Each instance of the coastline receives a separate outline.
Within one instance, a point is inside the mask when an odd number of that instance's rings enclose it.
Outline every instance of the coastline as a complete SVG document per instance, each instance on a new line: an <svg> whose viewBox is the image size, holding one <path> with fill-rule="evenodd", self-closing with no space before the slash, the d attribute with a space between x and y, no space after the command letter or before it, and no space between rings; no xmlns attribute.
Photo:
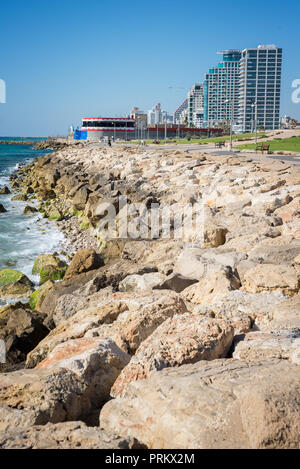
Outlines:
<svg viewBox="0 0 300 469"><path fill-rule="evenodd" d="M62 448L74 431L82 442L89 428L93 428L83 446L102 447L104 440L114 449L120 440L126 448L148 447L215 448L224 445L229 448L292 448L298 445L298 431L296 422L300 356L300 294L299 169L282 161L254 161L247 157L185 152L181 150L137 149L120 145L110 148L92 144L71 146L39 158L19 172L10 182L16 189L34 194L42 213L68 236L66 252L71 258L63 279L51 283L31 311L25 306L15 305L0 311L0 320L12 346L7 353L17 372L0 374L5 390L0 396L0 408L4 416L0 422L0 445L38 444L35 432L39 432L41 441L59 433ZM130 212L129 221L141 220L141 226L151 222L143 217L154 203L159 211L166 205L176 213L189 204L196 208L206 196L204 232L188 230L184 237L176 237L175 215L171 216L171 236L162 238L164 224L156 237L146 236L134 237L129 229L127 238L105 238L99 226L103 216L100 206L116 210L116 227L120 228L124 208L119 205L120 196L126 197L130 206L143 205L143 214ZM6 317L24 324L16 334ZM26 354L20 345L20 336L26 343ZM14 412L16 394L20 411ZM22 437L15 427L23 430Z"/></svg>

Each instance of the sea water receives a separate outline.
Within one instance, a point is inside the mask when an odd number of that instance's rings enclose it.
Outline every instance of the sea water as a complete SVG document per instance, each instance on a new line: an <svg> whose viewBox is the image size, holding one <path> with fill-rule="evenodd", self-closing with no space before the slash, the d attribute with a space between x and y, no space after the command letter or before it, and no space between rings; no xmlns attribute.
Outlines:
<svg viewBox="0 0 300 469"><path fill-rule="evenodd" d="M0 195L0 202L6 209L8 213L0 213L0 270L7 268L19 270L26 275L38 286L38 277L32 275L32 268L35 260L39 254L46 253L52 253L60 247L64 238L63 234L58 230L54 223L42 218L40 213L23 215L23 212L26 205L37 206L37 201L31 200L24 202L11 200L15 193L8 195ZM30 145L6 145L0 144L0 187L7 185L9 186L9 176L17 170L22 163L30 163L35 158L49 152L49 150L36 150ZM0 299L0 307L9 302Z"/></svg>

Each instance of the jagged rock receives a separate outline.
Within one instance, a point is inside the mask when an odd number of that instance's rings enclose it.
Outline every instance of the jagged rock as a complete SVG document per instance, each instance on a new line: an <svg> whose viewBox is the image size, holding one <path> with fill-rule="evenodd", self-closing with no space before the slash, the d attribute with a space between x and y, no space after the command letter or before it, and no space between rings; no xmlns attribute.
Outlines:
<svg viewBox="0 0 300 469"><path fill-rule="evenodd" d="M5 187L0 188L0 195L7 195L11 194L11 193L8 187L7 186L3 186Z"/></svg>
<svg viewBox="0 0 300 469"><path fill-rule="evenodd" d="M285 293L291 295L297 293L299 290L299 284L300 274L293 266L270 264L260 264L255 267L247 271L244 276L243 289L251 293L258 293L266 290L271 291L276 290L280 290Z"/></svg>
<svg viewBox="0 0 300 469"><path fill-rule="evenodd" d="M183 290L181 294L184 299L192 303L197 304L206 304L213 303L228 295L231 291L240 288L240 283L237 277L233 275L232 271L229 269L224 269L220 271L205 278Z"/></svg>
<svg viewBox="0 0 300 469"><path fill-rule="evenodd" d="M126 449L140 449L143 447L134 439L126 438L121 438L116 435L106 433L95 427L88 427L82 422L68 422L53 424L49 423L42 426L34 426L25 430L19 429L7 432L0 432L0 449L79 449L92 449L101 450L113 449L117 450Z"/></svg>
<svg viewBox="0 0 300 469"><path fill-rule="evenodd" d="M50 280L47 280L41 287L36 290L30 295L29 302L31 309L41 312L41 306L45 298L52 289L54 285L54 282Z"/></svg>
<svg viewBox="0 0 300 469"><path fill-rule="evenodd" d="M0 271L0 298L5 299L24 298L29 297L32 292L33 284L27 276L18 271L9 269L4 269Z"/></svg>
<svg viewBox="0 0 300 469"><path fill-rule="evenodd" d="M187 311L186 306L177 293L170 291L156 291L129 293L114 293L109 297L78 312L69 319L59 324L27 357L26 366L32 368L47 357L50 352L59 344L71 339L83 337L110 337L123 350L128 353L133 354L141 343L164 321L176 314L181 314Z"/></svg>
<svg viewBox="0 0 300 469"><path fill-rule="evenodd" d="M27 195L23 194L18 194L14 196L13 196L11 200L14 201L27 201L28 199Z"/></svg>
<svg viewBox="0 0 300 469"><path fill-rule="evenodd" d="M300 364L300 329L291 331L287 330L282 330L266 332L251 332L242 337L235 346L233 358L249 361L260 360L266 360L274 358L289 360L296 364Z"/></svg>
<svg viewBox="0 0 300 469"><path fill-rule="evenodd" d="M6 213L7 211L1 203L0 206L0 213Z"/></svg>
<svg viewBox="0 0 300 469"><path fill-rule="evenodd" d="M85 249L77 252L73 258L71 263L68 268L66 272L65 279L69 279L77 275L93 270L97 269L104 265L103 259L101 255L97 254L94 249Z"/></svg>
<svg viewBox="0 0 300 469"><path fill-rule="evenodd" d="M217 449L221 448L232 449L251 448L298 448L299 444L300 425L298 416L300 408L299 395L300 388L299 377L299 366L284 361L250 362L227 360L202 361L192 365L184 365L178 368L168 368L151 374L150 378L131 383L122 397L118 397L104 405L100 415L100 427L106 431L118 431L120 436L136 438L150 449Z"/></svg>
<svg viewBox="0 0 300 469"><path fill-rule="evenodd" d="M31 214L36 213L39 211L36 208L28 205L24 208L23 214Z"/></svg>
<svg viewBox="0 0 300 469"><path fill-rule="evenodd" d="M6 350L6 366L2 366L3 369L14 364L25 361L27 354L36 347L41 340L47 335L49 331L43 324L43 317L36 313L26 310L22 303L14 303L16 304L6 306L0 309L0 339L4 341Z"/></svg>
<svg viewBox="0 0 300 469"><path fill-rule="evenodd" d="M2 373L0 384L0 432L6 432L17 428L25 429L34 425L44 425L49 422L54 423L62 422L70 420L77 420L88 414L91 408L91 404L86 394L86 385L82 379L76 374L66 369L61 368L57 370L21 370L9 373Z"/></svg>
<svg viewBox="0 0 300 469"><path fill-rule="evenodd" d="M61 344L54 348L47 358L38 365L36 369L51 369L64 368L70 370L80 376L87 385L87 394L93 406L98 407L108 399L111 388L121 371L130 362L130 356L119 349L115 343L109 338L104 339L94 338L79 338L81 339L70 340Z"/></svg>
<svg viewBox="0 0 300 469"><path fill-rule="evenodd" d="M61 280L64 278L67 268L67 264L56 256L48 254L41 254L36 260L32 269L32 273L36 275L39 274L40 276L40 284L42 285L48 281L54 281Z"/></svg>
<svg viewBox="0 0 300 469"><path fill-rule="evenodd" d="M201 316L189 313L180 315L176 315L162 323L139 347L129 363L123 370L114 385L111 394L115 397L122 394L131 382L137 380L146 379L153 370L161 370L167 367L175 367L190 363L195 363L201 360L211 360L226 357L232 343L234 332L233 328L230 324L223 320L203 318Z"/></svg>

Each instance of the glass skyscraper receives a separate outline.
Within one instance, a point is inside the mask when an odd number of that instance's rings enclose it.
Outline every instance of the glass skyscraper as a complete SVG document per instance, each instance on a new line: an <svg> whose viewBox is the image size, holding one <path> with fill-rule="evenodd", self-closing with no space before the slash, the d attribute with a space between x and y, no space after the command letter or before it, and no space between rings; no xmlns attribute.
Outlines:
<svg viewBox="0 0 300 469"><path fill-rule="evenodd" d="M239 111L239 126L242 131L250 131L254 129L256 119L257 121L257 128L262 127L266 130L271 130L278 129L280 124L280 101L281 79L282 57L282 49L278 48L274 45L261 45L254 49L243 49L240 64Z"/></svg>
<svg viewBox="0 0 300 469"><path fill-rule="evenodd" d="M217 67L211 68L205 76L204 85L204 127L211 127L217 126L232 119L234 130L247 131L254 130L257 119L257 127L262 127L267 130L279 129L280 99L282 57L282 49L272 45L261 46L257 48L240 50L228 50L221 52L224 58Z"/></svg>
<svg viewBox="0 0 300 469"><path fill-rule="evenodd" d="M231 119L232 110L233 108L233 120L237 120L238 116L239 81L240 80L239 67L241 56L241 50L226 50L219 53L223 54L223 60L219 63L217 67L211 68L205 76L204 85L204 123L205 127L211 127Z"/></svg>

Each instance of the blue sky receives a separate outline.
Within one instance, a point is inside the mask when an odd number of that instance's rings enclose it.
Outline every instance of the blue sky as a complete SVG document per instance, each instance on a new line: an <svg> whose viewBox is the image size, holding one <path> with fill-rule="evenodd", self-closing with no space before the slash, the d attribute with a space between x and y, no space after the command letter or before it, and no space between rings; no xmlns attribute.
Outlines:
<svg viewBox="0 0 300 469"><path fill-rule="evenodd" d="M288 114L300 120L300 104L293 104L291 98L293 80L300 78L299 29L300 4L283 2L278 0L226 1L203 2L192 0L186 2L179 0L126 1L117 0L113 1L91 0L84 2L76 0L26 1L15 0L11 2L1 2L0 13L0 79L5 80L7 87L7 104L0 104L0 135L15 135L30 136L66 134L69 124L80 124L80 117L125 115L135 104L146 111L159 101L171 113L185 97L186 91L182 89L169 89L169 86L180 87L190 87L196 82L201 82L206 71L219 61L216 51L229 48L242 48L273 43L283 48L283 71L281 115Z"/></svg>

